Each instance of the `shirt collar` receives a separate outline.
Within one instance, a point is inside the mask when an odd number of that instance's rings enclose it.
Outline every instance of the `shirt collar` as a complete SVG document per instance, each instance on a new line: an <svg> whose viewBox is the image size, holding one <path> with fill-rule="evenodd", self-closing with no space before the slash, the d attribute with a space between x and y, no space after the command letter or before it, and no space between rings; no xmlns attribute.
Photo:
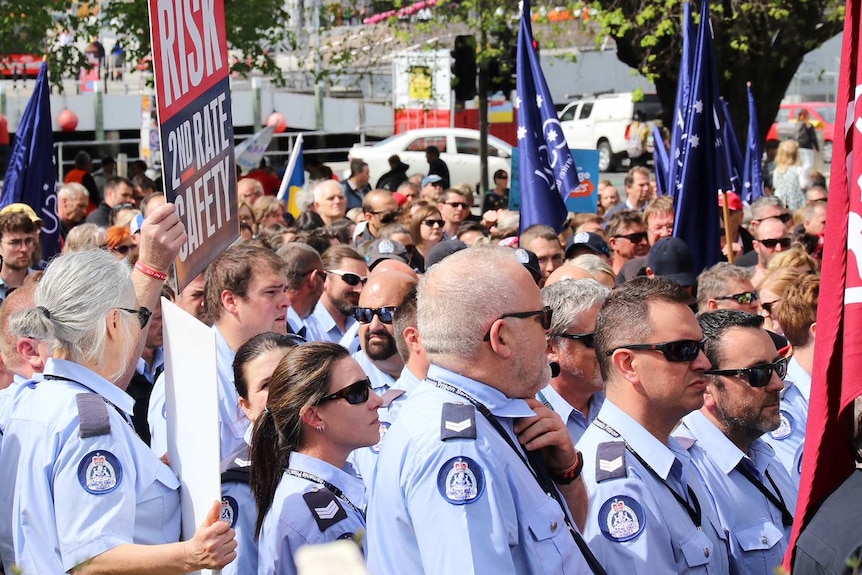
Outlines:
<svg viewBox="0 0 862 575"><path fill-rule="evenodd" d="M569 404L553 386L549 384L538 393L543 395L556 413L560 415L564 422L569 421L573 413L579 414L583 417L581 412ZM598 391L590 397L589 404L589 419L588 423L595 419L604 400L604 392Z"/></svg>
<svg viewBox="0 0 862 575"><path fill-rule="evenodd" d="M51 375L70 380L83 386L98 394L113 405L130 415L133 413L134 399L114 384L91 370L85 367L70 361L53 358L49 358L46 362L43 375Z"/></svg>
<svg viewBox="0 0 862 575"><path fill-rule="evenodd" d="M353 473L350 464L346 464L345 469L340 469L322 460L297 452L292 452L289 457L289 468L309 473L332 484L343 492L349 501L360 508L365 505L365 490L364 483Z"/></svg>
<svg viewBox="0 0 862 575"><path fill-rule="evenodd" d="M416 388L421 382L409 369L405 364L399 377L391 387L390 389L399 389L404 391L407 396L416 389Z"/></svg>
<svg viewBox="0 0 862 575"><path fill-rule="evenodd" d="M791 385L795 385L807 403L810 401L811 383L811 376L804 370L794 356L788 363L786 380L788 389Z"/></svg>
<svg viewBox="0 0 862 575"><path fill-rule="evenodd" d="M745 455L733 442L729 440L719 428L702 413L698 410L686 415L683 419L683 424L679 430L681 432L683 427L689 431L692 436L725 475L730 474L736 467Z"/></svg>
<svg viewBox="0 0 862 575"><path fill-rule="evenodd" d="M532 417L537 414L530 408L524 399L508 397L500 391L488 385L433 364L429 368L427 378L442 381L462 390L479 402L485 405L493 415L506 418Z"/></svg>

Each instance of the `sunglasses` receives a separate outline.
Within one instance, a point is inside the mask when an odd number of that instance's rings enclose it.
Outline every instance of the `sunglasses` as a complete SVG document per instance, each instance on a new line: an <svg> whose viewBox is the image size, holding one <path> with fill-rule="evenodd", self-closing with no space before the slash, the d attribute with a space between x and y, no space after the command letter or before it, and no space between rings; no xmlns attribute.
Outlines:
<svg viewBox="0 0 862 575"><path fill-rule="evenodd" d="M617 238L624 238L628 240L634 244L638 244L643 242L647 240L648 236L647 232L639 232L635 233L616 235L612 237Z"/></svg>
<svg viewBox="0 0 862 575"><path fill-rule="evenodd" d="M543 309L534 311L522 312L516 312L504 314L498 317L495 321L507 318L527 318L535 316L539 316L541 324L544 330L548 330L550 328L552 321L552 310L549 306L545 306ZM484 338L484 341L490 341L490 327Z"/></svg>
<svg viewBox="0 0 862 575"><path fill-rule="evenodd" d="M122 255L127 255L133 247L126 245L121 245L111 249L113 251Z"/></svg>
<svg viewBox="0 0 862 575"><path fill-rule="evenodd" d="M744 292L736 294L731 295L727 295L714 298L717 300L734 300L741 305L747 305L759 299L758 291L753 292Z"/></svg>
<svg viewBox="0 0 862 575"><path fill-rule="evenodd" d="M119 307L118 309L132 314L136 314L138 318L139 324L141 329L144 329L147 325L151 316L152 316L152 312L147 308L142 306L138 309L132 309Z"/></svg>
<svg viewBox="0 0 862 575"><path fill-rule="evenodd" d="M364 403L368 401L371 388L370 378L366 378L345 387L338 391L323 397L318 401L318 405L339 399L345 399L350 405L355 405Z"/></svg>
<svg viewBox="0 0 862 575"><path fill-rule="evenodd" d="M756 388L765 387L771 380L774 371L779 379L784 380L787 372L788 358L781 358L772 363L760 364L746 368L721 370L708 370L703 373L711 375L746 377L750 386Z"/></svg>
<svg viewBox="0 0 862 575"><path fill-rule="evenodd" d="M770 302L761 302L761 306L763 310L770 314L772 314L773 306L774 306L779 303L780 303L781 299L777 299Z"/></svg>
<svg viewBox="0 0 862 575"><path fill-rule="evenodd" d="M761 222L768 219L777 219L786 225L786 224L790 223L792 219L791 215L787 213L784 213L779 215L766 217L759 220L752 220L754 221Z"/></svg>
<svg viewBox="0 0 862 575"><path fill-rule="evenodd" d="M706 342L706 338L699 340L681 340L663 343L649 344L633 344L621 346L605 352L609 357L618 349L658 351L662 353L667 361L672 362L690 362L696 359L699 353L704 350Z"/></svg>
<svg viewBox="0 0 862 575"><path fill-rule="evenodd" d="M441 228L445 226L445 221L441 219L425 219L422 223L430 228L437 227Z"/></svg>
<svg viewBox="0 0 862 575"><path fill-rule="evenodd" d="M360 284L365 285L368 279L368 276L360 276L354 273L338 270L327 270L327 272L338 276L346 283L350 286L354 287Z"/></svg>
<svg viewBox="0 0 862 575"><path fill-rule="evenodd" d="M360 324L367 324L372 322L375 315L379 318L382 323L387 324L392 324L394 315L397 308L396 306L386 306L379 308L355 307L353 311L353 316Z"/></svg>
<svg viewBox="0 0 862 575"><path fill-rule="evenodd" d="M582 342L584 346L591 349L595 347L595 333L579 334L561 333L555 337L559 337Z"/></svg>
<svg viewBox="0 0 862 575"><path fill-rule="evenodd" d="M782 249L788 249L791 244L791 238L777 238L775 239L768 239L756 240L762 245L769 249L774 249L777 245L781 245Z"/></svg>
<svg viewBox="0 0 862 575"><path fill-rule="evenodd" d="M469 207L467 203L465 202L444 202L445 205L450 206L454 208L460 208L465 209Z"/></svg>

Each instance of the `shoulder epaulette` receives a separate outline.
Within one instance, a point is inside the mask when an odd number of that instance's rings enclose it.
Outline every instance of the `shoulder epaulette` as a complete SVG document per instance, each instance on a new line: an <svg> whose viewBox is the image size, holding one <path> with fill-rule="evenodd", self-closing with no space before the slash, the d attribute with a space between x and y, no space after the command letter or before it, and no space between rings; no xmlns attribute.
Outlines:
<svg viewBox="0 0 862 575"><path fill-rule="evenodd" d="M86 438L110 434L111 429L108 411L105 400L100 395L93 393L82 393L76 395L79 423L79 434L80 438Z"/></svg>
<svg viewBox="0 0 862 575"><path fill-rule="evenodd" d="M325 531L332 526L347 518L347 513L333 493L324 488L303 494L303 498L308 506L321 532Z"/></svg>
<svg viewBox="0 0 862 575"><path fill-rule="evenodd" d="M250 467L235 467L227 470L221 474L221 484L232 483L250 484Z"/></svg>
<svg viewBox="0 0 862 575"><path fill-rule="evenodd" d="M599 483L603 481L623 477L627 477L626 454L626 446L624 442L620 441L612 441L599 444L596 451L596 482Z"/></svg>
<svg viewBox="0 0 862 575"><path fill-rule="evenodd" d="M444 441L452 439L476 439L477 435L475 417L475 408L472 404L458 403L444 403L442 407L441 430L441 440Z"/></svg>

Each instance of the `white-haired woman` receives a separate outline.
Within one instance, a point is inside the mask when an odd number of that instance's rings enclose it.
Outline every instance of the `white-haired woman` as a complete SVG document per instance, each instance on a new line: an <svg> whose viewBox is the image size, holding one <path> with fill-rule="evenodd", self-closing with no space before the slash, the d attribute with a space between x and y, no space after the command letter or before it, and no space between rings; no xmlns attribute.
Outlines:
<svg viewBox="0 0 862 575"><path fill-rule="evenodd" d="M122 378L151 312L138 304L128 264L99 249L66 254L53 261L34 292L35 307L14 315L9 325L13 333L44 341L50 354L42 376L22 387L15 396L0 455L0 508L7 515L0 520L0 550L8 573L14 563L25 573L184 573L206 568L221 568L235 557L234 533L226 522L218 521L220 506L215 502L206 521L189 541L179 544L180 528L178 479L137 436L130 422L134 401L114 382Z"/></svg>

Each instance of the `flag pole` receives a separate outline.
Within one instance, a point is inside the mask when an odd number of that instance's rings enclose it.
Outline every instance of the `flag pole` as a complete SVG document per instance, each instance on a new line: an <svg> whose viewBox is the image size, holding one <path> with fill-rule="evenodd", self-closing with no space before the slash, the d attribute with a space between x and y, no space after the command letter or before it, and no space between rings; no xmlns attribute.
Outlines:
<svg viewBox="0 0 862 575"><path fill-rule="evenodd" d="M730 217L728 199L728 193L724 189L721 193L723 197L722 210L724 225L725 238L726 242L727 259L730 264L734 264L735 255L732 246L732 234L731 234L729 218Z"/></svg>
<svg viewBox="0 0 862 575"><path fill-rule="evenodd" d="M303 135L301 132L295 141L291 154L289 158L288 165L284 173L277 195L277 200L283 200L288 188L288 184L290 180L296 165L298 156L302 148L303 140Z"/></svg>

